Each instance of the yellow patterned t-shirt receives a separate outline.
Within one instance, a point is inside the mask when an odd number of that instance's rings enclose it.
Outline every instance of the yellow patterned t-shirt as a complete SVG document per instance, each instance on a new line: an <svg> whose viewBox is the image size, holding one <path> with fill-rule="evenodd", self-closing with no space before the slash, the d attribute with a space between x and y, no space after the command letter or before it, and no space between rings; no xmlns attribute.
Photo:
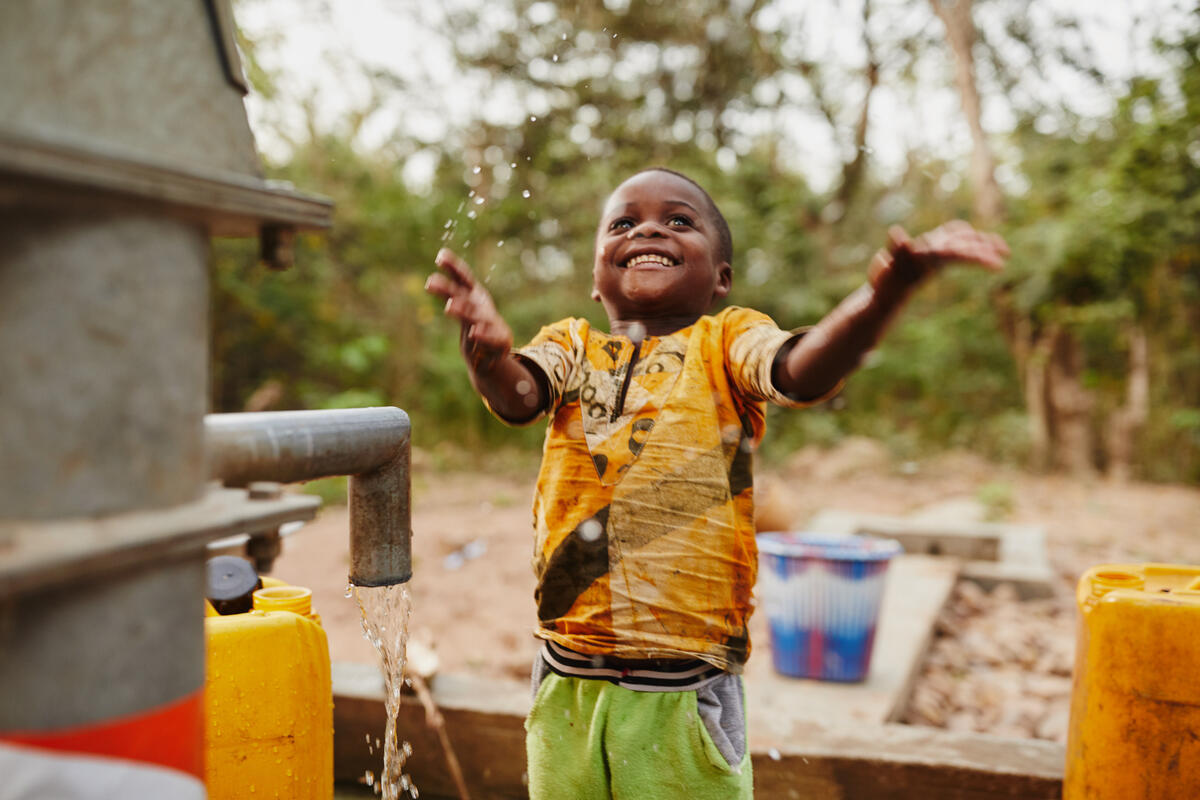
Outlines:
<svg viewBox="0 0 1200 800"><path fill-rule="evenodd" d="M750 653L747 627L757 563L752 496L752 453L764 434L766 402L802 406L774 388L770 374L777 351L793 334L779 329L767 315L733 306L670 335L645 338L640 344L594 329L583 319L567 319L546 327L518 354L540 367L548 381L550 418L534 502L537 635L581 653L600 653L629 658L699 658L727 670L738 670Z"/></svg>

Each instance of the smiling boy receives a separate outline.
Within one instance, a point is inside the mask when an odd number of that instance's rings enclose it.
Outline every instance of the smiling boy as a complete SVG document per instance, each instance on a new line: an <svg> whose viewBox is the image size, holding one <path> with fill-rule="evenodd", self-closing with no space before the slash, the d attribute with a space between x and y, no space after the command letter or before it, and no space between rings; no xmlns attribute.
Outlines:
<svg viewBox="0 0 1200 800"><path fill-rule="evenodd" d="M534 503L537 634L545 643L534 669L535 700L526 727L531 798L733 798L753 795L740 672L751 650L746 629L756 571L752 489L752 454L765 432L765 403L799 408L828 398L873 346L914 288L940 264L960 259L999 269L1007 250L999 238L953 222L913 240L897 227L870 266L868 281L808 332L790 333L759 312L733 306L708 314L731 291L733 250L728 225L707 192L685 175L655 167L628 178L607 199L596 235L592 296L602 304L610 321L607 334L574 317L544 327L528 346L513 351L511 331L467 266L450 251L440 251L426 290L446 298L446 313L462 323L462 347L473 385L496 416L512 425L550 417Z"/></svg>

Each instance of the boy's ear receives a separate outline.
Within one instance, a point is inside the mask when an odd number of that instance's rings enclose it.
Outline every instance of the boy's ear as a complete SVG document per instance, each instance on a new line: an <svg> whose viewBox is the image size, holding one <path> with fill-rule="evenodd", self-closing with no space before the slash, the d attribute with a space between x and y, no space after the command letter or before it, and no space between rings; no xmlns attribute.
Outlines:
<svg viewBox="0 0 1200 800"><path fill-rule="evenodd" d="M726 297L730 292L732 285L732 267L726 262L721 262L717 267L717 283L714 289L714 299Z"/></svg>

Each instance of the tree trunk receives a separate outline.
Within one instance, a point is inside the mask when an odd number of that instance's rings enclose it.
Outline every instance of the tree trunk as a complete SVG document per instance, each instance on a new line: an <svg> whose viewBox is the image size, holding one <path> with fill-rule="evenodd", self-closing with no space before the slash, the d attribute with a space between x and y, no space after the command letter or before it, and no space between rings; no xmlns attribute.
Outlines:
<svg viewBox="0 0 1200 800"><path fill-rule="evenodd" d="M863 41L867 56L867 62L864 72L866 84L861 110L855 129L854 142L854 152L851 160L843 165L842 181L835 195L836 200L843 212L848 209L860 186L866 171L868 149L866 145L872 96L879 83L879 64L869 30L871 7L871 0L865 0L862 11Z"/></svg>
<svg viewBox="0 0 1200 800"><path fill-rule="evenodd" d="M1035 329L1031 319L1016 309L1009 290L1001 286L992 293L991 301L1003 336L1013 357L1016 374L1022 388L1026 413L1029 450L1028 465L1031 469L1042 471L1052 468L1051 447L1052 436L1047 379L1047 370L1050 357L1050 336Z"/></svg>
<svg viewBox="0 0 1200 800"><path fill-rule="evenodd" d="M930 0L934 12L945 26L946 38L952 52L955 71L955 80L972 138L971 178L974 189L974 212L978 223L984 227L993 227L1002 219L1004 212L1002 195L995 179L995 159L981 123L981 102L977 86L973 50L977 34L972 17L970 0Z"/></svg>
<svg viewBox="0 0 1200 800"><path fill-rule="evenodd" d="M1093 457L1090 416L1093 403L1091 395L1083 386L1081 378L1084 362L1082 349L1078 341L1071 333L1057 326L1051 334L1047 369L1049 426L1052 436L1054 465L1078 476L1092 476L1095 471Z"/></svg>
<svg viewBox="0 0 1200 800"><path fill-rule="evenodd" d="M1149 393L1148 345L1146 331L1140 325L1132 325L1128 331L1129 351L1129 372L1127 381L1125 402L1109 417L1106 433L1107 457L1107 477L1114 482L1127 482L1131 473L1135 435L1145 423L1148 417Z"/></svg>
<svg viewBox="0 0 1200 800"><path fill-rule="evenodd" d="M1019 346L1028 352L1023 362L1019 359L1018 366L1022 377L1030 447L1030 465L1039 472L1052 467L1051 450L1052 435L1047 373L1050 356L1050 337L1034 335L1029 320L1024 318L1018 326Z"/></svg>

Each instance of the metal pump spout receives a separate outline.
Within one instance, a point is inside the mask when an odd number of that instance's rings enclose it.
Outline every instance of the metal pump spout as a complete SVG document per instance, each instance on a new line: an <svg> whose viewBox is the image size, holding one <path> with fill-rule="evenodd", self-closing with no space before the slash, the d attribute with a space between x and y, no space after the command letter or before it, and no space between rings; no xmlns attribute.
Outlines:
<svg viewBox="0 0 1200 800"><path fill-rule="evenodd" d="M210 476L229 486L245 486L258 481L295 482L349 474L350 546L350 582L358 586L381 586L407 582L411 577L411 429L408 415L397 407L380 407L339 410L212 414L205 417L205 438Z"/></svg>

